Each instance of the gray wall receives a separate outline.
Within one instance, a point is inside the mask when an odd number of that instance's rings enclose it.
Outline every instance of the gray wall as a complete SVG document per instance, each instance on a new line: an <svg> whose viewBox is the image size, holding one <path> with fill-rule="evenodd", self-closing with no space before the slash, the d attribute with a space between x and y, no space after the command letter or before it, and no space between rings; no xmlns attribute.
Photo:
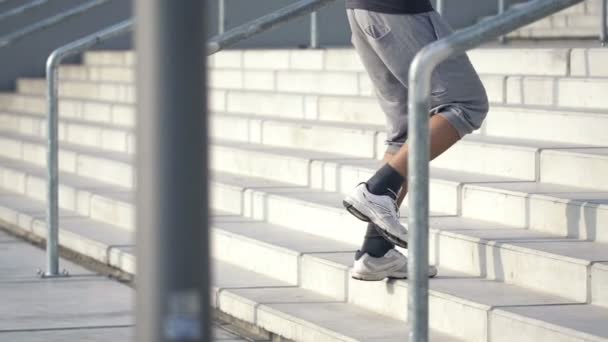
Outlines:
<svg viewBox="0 0 608 342"><path fill-rule="evenodd" d="M48 56L54 49L82 37L129 18L132 16L131 0L112 0L80 16L74 17L44 30L33 33L7 46L0 47L0 61L2 61L2 68L0 68L0 90L7 90L14 89L15 81L18 77L43 77L45 73L45 63ZM122 37L106 44L105 48L127 49L131 47L130 37ZM34 17L41 15L37 12L26 12L18 22L22 24L35 22ZM51 2L61 3L70 9L73 5L83 2L78 0L52 0ZM48 7L48 11L58 11L55 7ZM9 28L11 32L23 27L17 27L13 29ZM46 17L53 15L49 13Z"/></svg>

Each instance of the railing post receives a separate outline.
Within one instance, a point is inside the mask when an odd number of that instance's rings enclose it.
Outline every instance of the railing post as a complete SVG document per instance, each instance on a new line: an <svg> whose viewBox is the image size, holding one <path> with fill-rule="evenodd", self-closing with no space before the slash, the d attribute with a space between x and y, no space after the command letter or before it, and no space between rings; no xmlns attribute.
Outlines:
<svg viewBox="0 0 608 342"><path fill-rule="evenodd" d="M63 58L80 52L103 41L132 30L132 20L128 20L65 45L53 51L46 60L47 100L48 115L47 122L47 206L46 213L47 235L46 243L47 255L47 269L38 273L43 277L53 277L66 276L67 272L59 273L59 255L58 251L59 227L59 207L58 190L59 182L58 148L59 144L58 139L58 69Z"/></svg>
<svg viewBox="0 0 608 342"><path fill-rule="evenodd" d="M409 93L410 98L408 123L409 131L408 143L410 147L410 153L408 157L409 170L408 171L409 209L408 225L409 229L408 266L409 289L408 296L408 309L409 341L428 342L428 253L429 197L429 118L430 72L435 67L422 63L417 57L413 62L410 70Z"/></svg>
<svg viewBox="0 0 608 342"><path fill-rule="evenodd" d="M498 0L498 15L499 15L503 14L506 8L505 0ZM501 35L499 38L499 42L500 44L504 44L506 43L506 39L505 35Z"/></svg>
<svg viewBox="0 0 608 342"><path fill-rule="evenodd" d="M437 9L436 9L438 13L442 16L444 15L444 9L445 3L444 5L444 0L437 0L436 5Z"/></svg>
<svg viewBox="0 0 608 342"><path fill-rule="evenodd" d="M600 15L601 19L600 22L601 27L600 28L600 41L602 46L606 46L608 42L608 36L607 29L608 31L607 25L608 25L607 21L608 11L607 4L608 0L602 0L601 7Z"/></svg>
<svg viewBox="0 0 608 342"><path fill-rule="evenodd" d="M218 0L218 12L219 10L218 17L218 34L222 34L225 32L226 28L226 15L225 0Z"/></svg>
<svg viewBox="0 0 608 342"><path fill-rule="evenodd" d="M310 48L314 49L318 48L318 11L317 13L316 11L311 13L310 18Z"/></svg>
<svg viewBox="0 0 608 342"><path fill-rule="evenodd" d="M47 208L46 218L47 230L46 246L47 256L47 264L46 273L42 276L49 277L54 277L59 276L58 234L58 106L57 67L60 61L60 54L54 53L49 56L46 65L48 118L47 123Z"/></svg>

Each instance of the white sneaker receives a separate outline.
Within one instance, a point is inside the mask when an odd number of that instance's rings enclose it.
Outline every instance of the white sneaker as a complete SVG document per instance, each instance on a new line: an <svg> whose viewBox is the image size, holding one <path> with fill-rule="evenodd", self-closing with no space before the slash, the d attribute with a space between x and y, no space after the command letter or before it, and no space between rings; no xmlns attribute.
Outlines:
<svg viewBox="0 0 608 342"><path fill-rule="evenodd" d="M383 257L375 258L366 253L361 256L358 260L355 260L353 268L351 271L351 277L358 280L373 281L379 281L386 278L397 279L403 279L407 278L407 258L396 250L391 248ZM437 271L436 267L429 265L429 277L434 277L437 275Z"/></svg>
<svg viewBox="0 0 608 342"><path fill-rule="evenodd" d="M350 213L361 220L367 222L373 222L380 233L391 242L403 248L407 248L408 235L408 231L399 221L399 211L395 200L391 197L387 195L375 195L369 192L365 183L361 183L343 200L343 204Z"/></svg>

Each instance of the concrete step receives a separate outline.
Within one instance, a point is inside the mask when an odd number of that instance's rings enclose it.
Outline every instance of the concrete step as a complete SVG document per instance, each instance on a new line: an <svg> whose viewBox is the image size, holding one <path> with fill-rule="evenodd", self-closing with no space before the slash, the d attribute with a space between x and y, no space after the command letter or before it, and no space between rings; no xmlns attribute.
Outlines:
<svg viewBox="0 0 608 342"><path fill-rule="evenodd" d="M566 110L537 107L510 105L505 106L493 105L483 125L478 134L485 136L504 137L518 139L525 139L589 145L594 146L608 146L608 137L605 133L608 122L608 116L605 112L588 110L582 111Z"/></svg>
<svg viewBox="0 0 608 342"><path fill-rule="evenodd" d="M131 154L135 154L135 137L132 129L110 124L96 122L92 122L88 120L65 118L61 118L58 124L59 142L99 149L103 151L110 151ZM0 108L0 131L7 131L30 136L43 138L47 136L47 119L37 114L5 112Z"/></svg>
<svg viewBox="0 0 608 342"><path fill-rule="evenodd" d="M378 340L378 331L382 331L382 341L395 341L404 339L403 323L395 319L379 316L372 311L358 308L349 303L303 288L218 260L214 262L214 280L212 304L224 312L257 325L288 338L304 341L336 341L346 339L356 341ZM543 340L580 339L595 341L606 341L606 333L599 322L605 319L607 310L599 307L581 304L559 305L552 296L534 297L530 291L494 282L446 276L431 281L431 317L437 317L437 325L447 325L458 322L443 319L448 310L457 310L467 314L458 333L472 338L474 333L480 333L481 341L498 340L514 326ZM131 234L76 216L72 217L66 216L61 220L60 242L63 246L134 274L134 248ZM20 229L42 236L46 236L41 216L44 212L43 204L4 191L0 197L0 213L12 212L19 215L22 220L13 220L14 224L21 222ZM348 297L355 301L369 301L370 294L385 293L392 309L404 313L406 307L399 304L404 299L407 283L403 281L370 283L349 281L353 288ZM302 261L329 258L321 264L327 273L339 263L340 258L302 254ZM540 303L536 305L501 308L507 298L520 303ZM361 326L356 329L347 329L344 324L345 317L349 317L348 324L354 324L361 318ZM455 294L459 291L468 292L468 298L458 300ZM474 326L466 317L477 317ZM434 334L433 339L443 341L441 335ZM477 304L484 297L490 304ZM483 284L477 291L473 284ZM230 224L232 230L237 229L235 224ZM12 219L3 214L2 219ZM483 328L485 323L492 326ZM538 305L551 303L555 305Z"/></svg>
<svg viewBox="0 0 608 342"><path fill-rule="evenodd" d="M120 104L104 101L86 100L78 99L60 98L58 102L60 117L78 119L95 123L101 123L114 125L122 127L135 127L135 114L133 104ZM33 114L46 118L48 110L47 98L43 95L39 95L12 93L0 93L0 110L11 112Z"/></svg>
<svg viewBox="0 0 608 342"><path fill-rule="evenodd" d="M570 7L555 14L537 21L510 34L515 37L546 38L559 37L563 38L572 37L580 38L591 37L597 37L599 33L599 28L600 19L599 14L601 5L600 0L588 0ZM594 30L580 31L587 28Z"/></svg>
<svg viewBox="0 0 608 342"><path fill-rule="evenodd" d="M589 286L587 280L591 263L608 259L606 244L578 240L545 233L510 227L494 223L451 216L440 215L432 218L431 229L430 256L431 262L453 270L518 285L587 303ZM283 183L269 182L248 188L250 179L225 174L214 177L213 185L215 192L233 193L222 198L231 202L221 205L218 197L214 197L214 206L218 209L247 217L345 243L358 245L361 241L365 226L352 218L340 205L341 196L297 187L287 187ZM241 203L235 203L240 197Z"/></svg>
<svg viewBox="0 0 608 342"><path fill-rule="evenodd" d="M223 69L273 70L280 71L288 70L329 71L365 71L354 49L350 48L343 49L297 50L265 50L261 49L251 50L228 50L217 53L208 60L210 68ZM568 55L572 49L565 47L541 48L515 47L485 47L472 50L468 54L473 64L479 73L522 75L568 75L569 63ZM93 51L85 53L85 66L132 66L132 58L131 53L102 51L97 52ZM514 59L520 63L511 63Z"/></svg>
<svg viewBox="0 0 608 342"><path fill-rule="evenodd" d="M340 203L331 193L319 192L296 186L265 180L243 179L233 176L219 174L214 177L213 187L213 206L218 209L231 211L256 218L264 218L270 222L318 234L318 231L309 231L312 226L323 227L332 226L339 235L342 229L352 225L352 219L341 209L334 207ZM523 283L528 286L546 291L546 279L566 274L571 276L567 282L559 278L560 288L552 289L552 293L582 301L586 300L586 276L574 277L573 275L586 272L588 261L576 253L583 253L589 260L603 259L601 252L606 250L601 244L591 243L574 245L571 239L565 246L559 238L553 248L559 251L565 248L576 256L556 257L561 260L556 266L553 260L548 267L547 262L556 258L549 245L549 252L542 251L543 244L539 245L541 256L532 261L530 269L522 270L517 265L521 259L531 259L526 253L507 251L501 245L499 254L506 259L514 260L514 265L502 265L497 268L482 270L482 275L518 284ZM128 228L133 226L127 219L133 217L132 206L128 197L117 198L113 193L114 197L106 198L101 203L106 205L100 212L102 217L96 217L110 223ZM438 262L468 273L480 272L479 264L475 261L467 265L463 265L462 261L450 255L442 258L443 252L434 251ZM468 237L468 249L479 252L478 242L483 242L486 237L481 233L481 237L473 235ZM343 240L354 244L361 236L354 236L352 226L349 235L329 236L325 237ZM538 238L542 241L555 236L531 232L527 239ZM108 208L122 208L121 216L109 219ZM513 240L515 231L519 234L522 230L510 228L503 239ZM455 238L447 236L442 238L441 245L448 244ZM277 195L284 197L278 201L282 206L272 208ZM335 210L342 218L337 221L331 218ZM458 246L454 250L462 249L462 238L455 242ZM305 220L296 219L300 214L309 218ZM542 284L536 284L541 273ZM490 255L495 255L494 252L484 251ZM283 217L287 213L291 213L289 218ZM307 227L297 226L305 222ZM33 179L32 175L28 174L27 179ZM316 211L309 211L313 207L317 207ZM454 224L444 223L453 228ZM304 204L312 200L314 204ZM462 226L454 230L463 230ZM315 218L311 223L310 216ZM271 194L267 193L270 188Z"/></svg>
<svg viewBox="0 0 608 342"><path fill-rule="evenodd" d="M119 186L126 188L131 188L133 183L132 156L124 153L105 151L99 151L99 149L66 143L62 143L59 149L59 171L94 179L107 184ZM0 135L0 156L44 167L46 166L46 140L40 137L28 136L8 131L2 131Z"/></svg>
<svg viewBox="0 0 608 342"><path fill-rule="evenodd" d="M608 90L608 79L604 77L587 77L596 72L601 75L606 73L606 67L597 67L599 58L605 57L605 52L599 51L574 50L571 58L578 62L572 68L572 76L543 74L526 75L508 74L507 76L497 73L481 75L491 103L521 105L548 106L563 108L579 108L608 109L601 96ZM216 90L256 91L270 96L277 92L311 97L313 99L300 101L314 101L315 96L325 95L374 97L373 86L364 72L341 71L300 71L296 70L276 71L244 71L226 69L210 71L210 86ZM81 80L64 79L61 83L66 87L60 87L60 95L73 97L115 101L122 103L134 101L133 82L125 82L120 78L116 78L121 81ZM44 81L32 79L19 79L18 84L18 92L43 95L45 91ZM496 65L500 50L495 59L488 61L492 66ZM112 68L106 68L108 74L119 73ZM536 57L536 51L532 49L531 55ZM570 59L570 53L562 58ZM513 65L505 60L503 64Z"/></svg>
<svg viewBox="0 0 608 342"><path fill-rule="evenodd" d="M214 221L214 255L220 260L258 271L269 276L285 275L283 280L331 297L339 301L345 301L390 317L407 320L407 281L363 282L351 279L349 273L356 247L316 237L312 235L234 216L219 214ZM467 275L441 268L439 277L430 281L430 325L432 329L469 341L485 341L491 312L504 306L536 306L578 304L567 300L511 285ZM526 316L518 317L516 321L526 320ZM446 314L454 319L445 321Z"/></svg>
<svg viewBox="0 0 608 342"><path fill-rule="evenodd" d="M374 98L368 97L334 96L302 96L294 94L229 91L216 90L211 92L212 102L212 110L219 114L225 112L247 115L257 115L262 122L270 115L276 118L299 119L315 121L369 124L378 127L384 124L384 116ZM537 107L495 104L491 107L490 112L483 126L476 134L509 138L537 140L600 146L608 146L608 137L605 133L605 129L608 125L608 116L604 111L552 109L548 107ZM125 127L133 127L135 123L134 105L82 99L71 99L61 98L59 104L61 118L71 118ZM11 112L36 114L46 118L46 99L41 95L0 93L0 110ZM214 120L214 124L219 125L218 120Z"/></svg>
<svg viewBox="0 0 608 342"><path fill-rule="evenodd" d="M601 306L608 308L608 263L594 263L592 270L592 274L591 278L592 282L592 303L596 305Z"/></svg>
<svg viewBox="0 0 608 342"><path fill-rule="evenodd" d="M101 101L110 101L123 104L135 102L135 87L132 83L118 82L107 82L77 81L60 81L58 91L60 97L96 100ZM40 95L46 94L46 81L43 79L25 79L17 79L17 92L25 94Z"/></svg>
<svg viewBox="0 0 608 342"><path fill-rule="evenodd" d="M577 148L573 145L531 143L536 145L528 145L519 141L470 136L432 163L436 166L447 169L526 180L535 180L538 174L543 182L593 188L608 189L608 184L602 175L607 171L606 149L596 148ZM381 158L384 150L383 137L380 127L350 124L336 124L295 120L273 119L261 119L255 116L229 115L214 115L212 119L212 137L274 146L340 153L340 155L318 155L322 159L340 159L346 157ZM95 123L79 119L62 119L59 125L60 141L91 148L133 154L135 147L134 135L131 130L107 124ZM9 113L0 112L0 130L41 138L46 137L46 123L44 118L38 115ZM288 173L282 174L277 167L276 177L291 177ZM222 153L227 158L231 157L226 153Z"/></svg>
<svg viewBox="0 0 608 342"><path fill-rule="evenodd" d="M580 182L599 183L593 189L546 184L526 183L511 183L515 179L449 170L436 169L432 179L434 199L433 208L439 211L498 222L559 234L601 241L608 241L608 233L600 228L606 219L606 200L608 193L598 190L603 178L601 173L580 172ZM358 182L366 179L375 171L377 163L369 159L356 160L340 155L318 152L286 150L240 143L215 143L212 152L212 167L217 170L255 177L264 177L306 187L345 192ZM60 150L60 169L64 172L93 179L103 183L131 189L133 174L130 156L123 153L110 152L62 143ZM41 167L45 165L46 142L41 137L30 137L4 131L0 140L3 157L34 164ZM568 151L550 151L545 158L541 153L541 162L550 166L547 171L540 171L541 179L560 181L560 177L575 183L576 179L569 173L577 171L573 166L569 168L556 168L551 165L574 161L582 167L605 164L604 149L598 149L594 159L583 160L594 154Z"/></svg>
<svg viewBox="0 0 608 342"><path fill-rule="evenodd" d="M227 314L255 325L291 340L312 342L323 341L333 342L344 341L400 341L407 340L407 331L402 321L381 316L374 313L297 286L224 262L211 260L214 272L211 297L212 305ZM129 273L135 274L135 248L132 234L79 216L65 213L61 218L60 245L71 250ZM27 232L42 237L47 236L44 224L44 208L42 203L8 192L0 192L0 214L2 219L12 224L14 229L20 232ZM432 332L433 340L451 342L460 341L452 337ZM350 325L359 326L354 330Z"/></svg>
<svg viewBox="0 0 608 342"><path fill-rule="evenodd" d="M605 158L606 149L592 146L579 147L574 144L568 144L492 137L481 135L468 136L430 164L445 169L525 180L539 180L544 182L598 189L608 189L608 184L601 175L608 172L608 162ZM212 116L211 137L223 140L321 152L339 153L344 157L321 154L322 159L353 157L382 159L385 150L383 129L377 126L315 122L308 120L298 120L242 115L221 114ZM494 130L494 126L490 125L482 131ZM553 167L567 163L567 167ZM596 133L604 135L599 128Z"/></svg>
<svg viewBox="0 0 608 342"><path fill-rule="evenodd" d="M306 159L298 163L301 168L307 168L306 164L318 162L327 164L343 159L370 158L369 148L371 133L364 133L358 136L354 134L346 139L337 128L333 134L333 125L311 124L306 122L274 119L262 120L256 118L237 116L214 116L212 134L223 146L223 152L214 154L213 159L218 167L229 172L246 167L253 172L249 175L259 177L278 177L289 182L296 167L295 159ZM430 164L434 167L453 171L506 178L510 180L528 180L598 190L608 190L608 183L602 175L608 171L608 161L606 157L607 149L592 147L578 148L574 145L494 138L479 136L468 136ZM384 152L383 134L377 132L375 158L380 158ZM313 184L314 180L308 183L305 169L295 173L301 176L296 183L304 185ZM337 154L341 150L359 152L360 155ZM338 187L332 187L325 190L341 191ZM291 168L289 173L281 174L287 167ZM330 137L340 137L334 141ZM354 132L346 130L350 135Z"/></svg>
<svg viewBox="0 0 608 342"><path fill-rule="evenodd" d="M109 185L90 178L83 177L60 171L59 178L59 208L64 212L74 212L75 214L127 230L133 230L134 222L134 215L132 205L132 190L121 187ZM47 183L47 169L33 164L0 157L0 188L25 196L33 200L46 201Z"/></svg>

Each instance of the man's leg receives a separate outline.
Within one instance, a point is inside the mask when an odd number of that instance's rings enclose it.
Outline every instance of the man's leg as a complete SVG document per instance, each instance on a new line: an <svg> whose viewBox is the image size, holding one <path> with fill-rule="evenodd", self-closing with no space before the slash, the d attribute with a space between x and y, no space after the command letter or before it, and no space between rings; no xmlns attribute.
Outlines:
<svg viewBox="0 0 608 342"><path fill-rule="evenodd" d="M457 142L460 138L458 131L449 123L447 119L439 114L438 114L431 117L429 126L430 146L430 159L432 160L443 153ZM400 149L396 155L388 161L389 165L401 175L405 179L407 179L408 163L408 159L409 151L408 147L405 143ZM405 181L397 201L400 206L407 191L407 181Z"/></svg>
<svg viewBox="0 0 608 342"><path fill-rule="evenodd" d="M430 120L430 139L431 159L435 158L447 150L460 139L459 135L455 128L441 115L435 115ZM407 173L408 147L405 143L396 154L385 153L383 160L383 165L389 164L403 179L401 188L395 200L398 206L400 207L407 193ZM377 230L373 223L369 223L367 229L361 251L375 257L380 257L394 247L393 243L385 239Z"/></svg>

